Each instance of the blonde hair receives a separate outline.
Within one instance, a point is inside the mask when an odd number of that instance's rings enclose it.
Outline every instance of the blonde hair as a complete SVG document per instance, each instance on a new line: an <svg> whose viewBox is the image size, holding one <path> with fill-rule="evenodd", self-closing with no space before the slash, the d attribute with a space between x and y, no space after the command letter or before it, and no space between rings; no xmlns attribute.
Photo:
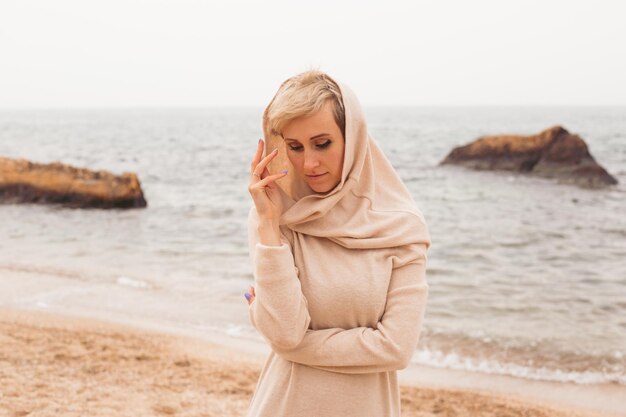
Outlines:
<svg viewBox="0 0 626 417"><path fill-rule="evenodd" d="M321 109L328 99L334 103L333 115L345 139L345 110L340 89L336 83L325 73L319 70L311 69L289 78L282 83L274 97L265 110L263 116L263 127L266 138L273 136L282 136L282 130L290 121L296 118L313 114Z"/></svg>

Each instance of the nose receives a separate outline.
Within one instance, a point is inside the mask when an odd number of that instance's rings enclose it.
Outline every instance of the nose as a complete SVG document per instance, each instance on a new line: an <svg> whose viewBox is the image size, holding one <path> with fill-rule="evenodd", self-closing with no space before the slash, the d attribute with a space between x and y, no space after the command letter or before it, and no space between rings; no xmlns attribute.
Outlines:
<svg viewBox="0 0 626 417"><path fill-rule="evenodd" d="M319 166L319 161L317 156L312 152L305 152L304 161L304 168L305 172L310 172L314 170L315 168Z"/></svg>

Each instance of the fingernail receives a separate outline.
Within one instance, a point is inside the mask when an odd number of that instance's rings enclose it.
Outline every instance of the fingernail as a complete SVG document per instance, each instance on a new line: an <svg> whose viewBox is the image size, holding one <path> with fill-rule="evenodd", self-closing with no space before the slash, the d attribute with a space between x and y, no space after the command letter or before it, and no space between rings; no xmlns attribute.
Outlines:
<svg viewBox="0 0 626 417"><path fill-rule="evenodd" d="M245 295L244 295L247 300L249 300L251 298L251 294L250 294L246 292Z"/></svg>
<svg viewBox="0 0 626 417"><path fill-rule="evenodd" d="M281 172L285 174L288 173L288 170L282 170Z"/></svg>
<svg viewBox="0 0 626 417"><path fill-rule="evenodd" d="M263 139L261 138L259 138L258 144L260 144L261 143Z"/></svg>
<svg viewBox="0 0 626 417"><path fill-rule="evenodd" d="M277 152L278 148L274 148L272 151L273 153L276 152Z"/></svg>

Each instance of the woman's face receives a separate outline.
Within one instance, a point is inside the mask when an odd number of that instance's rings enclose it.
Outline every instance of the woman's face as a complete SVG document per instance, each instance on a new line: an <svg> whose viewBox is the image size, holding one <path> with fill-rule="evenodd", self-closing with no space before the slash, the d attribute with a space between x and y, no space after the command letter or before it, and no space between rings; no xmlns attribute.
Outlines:
<svg viewBox="0 0 626 417"><path fill-rule="evenodd" d="M332 190L341 180L344 156L345 142L341 130L335 121L333 114L334 103L329 99L318 112L308 116L303 116L290 121L281 132L285 142L287 155L295 170L295 174L304 179L311 189L318 193L322 193Z"/></svg>

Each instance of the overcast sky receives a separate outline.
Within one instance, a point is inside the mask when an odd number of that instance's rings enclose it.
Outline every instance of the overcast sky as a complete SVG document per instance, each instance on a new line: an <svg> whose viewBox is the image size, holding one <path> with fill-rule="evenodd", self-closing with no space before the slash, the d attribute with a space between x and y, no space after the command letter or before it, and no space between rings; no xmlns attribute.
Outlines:
<svg viewBox="0 0 626 417"><path fill-rule="evenodd" d="M290 1L260 0L255 1L121 0L0 0L0 108L179 106L265 106L285 78L314 66L351 85L364 105L626 105L626 3L618 1L530 0L344 1L340 0Z"/></svg>

